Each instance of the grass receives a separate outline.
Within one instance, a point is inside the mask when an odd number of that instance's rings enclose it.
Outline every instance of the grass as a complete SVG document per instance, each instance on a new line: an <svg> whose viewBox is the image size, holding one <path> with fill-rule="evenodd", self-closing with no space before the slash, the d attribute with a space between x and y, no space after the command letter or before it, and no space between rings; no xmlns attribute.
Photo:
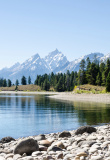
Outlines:
<svg viewBox="0 0 110 160"><path fill-rule="evenodd" d="M75 86L74 91L74 92L79 94L84 93L90 93L97 94L106 93L106 88L102 86L96 86L87 84L85 85Z"/></svg>
<svg viewBox="0 0 110 160"><path fill-rule="evenodd" d="M32 85L19 85L17 91L28 91L26 92L35 91L41 91L41 88L39 86L31 84ZM0 91L15 91L16 86L12 86L10 87L0 87Z"/></svg>

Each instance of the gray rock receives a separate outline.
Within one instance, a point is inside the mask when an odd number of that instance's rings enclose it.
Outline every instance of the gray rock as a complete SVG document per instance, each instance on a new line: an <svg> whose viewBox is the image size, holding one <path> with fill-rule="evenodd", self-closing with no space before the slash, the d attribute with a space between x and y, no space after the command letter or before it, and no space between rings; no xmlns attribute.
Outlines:
<svg viewBox="0 0 110 160"><path fill-rule="evenodd" d="M51 156L47 156L45 160L53 160L55 159Z"/></svg>
<svg viewBox="0 0 110 160"><path fill-rule="evenodd" d="M76 135L85 133L85 132L89 133L96 132L96 128L89 126L83 126L78 129L77 130L75 133Z"/></svg>
<svg viewBox="0 0 110 160"><path fill-rule="evenodd" d="M13 141L15 141L15 139L11 137L5 137L1 139L0 142L1 143L7 143Z"/></svg>
<svg viewBox="0 0 110 160"><path fill-rule="evenodd" d="M22 157L21 156L20 154L16 154L13 156L13 160L16 160Z"/></svg>
<svg viewBox="0 0 110 160"><path fill-rule="evenodd" d="M86 144L90 147L97 142L95 141L82 141L78 143L78 147L79 147Z"/></svg>
<svg viewBox="0 0 110 160"><path fill-rule="evenodd" d="M60 141L58 141L54 143L53 142L52 146L56 146L62 149L65 149L65 145Z"/></svg>
<svg viewBox="0 0 110 160"><path fill-rule="evenodd" d="M39 144L45 146L45 147L49 147L50 146L52 142L51 142L46 139L47 140L43 140L39 141Z"/></svg>
<svg viewBox="0 0 110 160"><path fill-rule="evenodd" d="M54 151L54 152L58 151L62 151L62 149L56 146L50 146L47 151Z"/></svg>
<svg viewBox="0 0 110 160"><path fill-rule="evenodd" d="M61 138L66 137L71 137L71 133L67 131L64 131L60 133L59 136L59 137L63 137Z"/></svg>
<svg viewBox="0 0 110 160"><path fill-rule="evenodd" d="M13 158L14 154L12 153L8 154L5 156L6 159L11 158Z"/></svg>
<svg viewBox="0 0 110 160"><path fill-rule="evenodd" d="M29 139L23 140L17 144L14 150L14 154L18 154L23 155L25 152L27 155L31 155L32 152L40 150L39 149L39 147L37 142L33 139L31 138L27 138Z"/></svg>
<svg viewBox="0 0 110 160"><path fill-rule="evenodd" d="M0 160L6 160L4 157L0 156Z"/></svg>
<svg viewBox="0 0 110 160"><path fill-rule="evenodd" d="M32 153L32 157L36 157L37 156L42 155L42 152L38 151L36 151Z"/></svg>
<svg viewBox="0 0 110 160"><path fill-rule="evenodd" d="M39 145L39 151L47 151L48 148L42 145Z"/></svg>
<svg viewBox="0 0 110 160"><path fill-rule="evenodd" d="M63 153L59 153L56 158L59 159L63 159Z"/></svg>
<svg viewBox="0 0 110 160"><path fill-rule="evenodd" d="M99 155L97 156L91 156L91 160L103 160L103 157Z"/></svg>
<svg viewBox="0 0 110 160"><path fill-rule="evenodd" d="M34 139L38 141L43 140L45 140L46 139L44 134L39 134L41 135L36 136Z"/></svg>

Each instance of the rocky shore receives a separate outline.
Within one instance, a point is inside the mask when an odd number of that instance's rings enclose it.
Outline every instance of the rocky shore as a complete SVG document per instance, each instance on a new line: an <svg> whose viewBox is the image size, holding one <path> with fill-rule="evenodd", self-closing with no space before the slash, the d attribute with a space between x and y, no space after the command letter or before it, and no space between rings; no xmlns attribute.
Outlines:
<svg viewBox="0 0 110 160"><path fill-rule="evenodd" d="M110 160L110 126L108 123L108 125L96 127L86 126L80 127L79 129L71 131L64 131L60 133L54 133L43 135L32 136L24 138L15 139L11 137L5 137L1 139L0 144L0 160Z"/></svg>

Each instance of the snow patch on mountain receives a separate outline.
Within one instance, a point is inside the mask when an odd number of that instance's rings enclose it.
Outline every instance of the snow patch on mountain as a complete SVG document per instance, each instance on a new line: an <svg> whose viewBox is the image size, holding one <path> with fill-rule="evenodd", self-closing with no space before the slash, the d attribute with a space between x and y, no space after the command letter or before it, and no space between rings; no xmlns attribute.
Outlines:
<svg viewBox="0 0 110 160"><path fill-rule="evenodd" d="M54 71L56 67L60 67L59 66L61 67L66 63L68 62L67 57L66 59L66 55L65 57L61 52L59 52L57 48L55 51L49 53L44 59L50 68L51 71Z"/></svg>
<svg viewBox="0 0 110 160"><path fill-rule="evenodd" d="M110 53L106 55L105 55L101 53L92 53L87 55L81 56L81 57L70 62L68 61L66 56L64 56L64 54L56 49L56 50L49 53L45 58L41 58L38 53L34 55L21 64L20 63L16 63L16 64L9 68L3 68L0 72L1 77L8 79L11 79L14 84L17 78L19 81L20 82L23 75L27 78L29 77L27 76L31 76L32 82L34 82L36 78L37 75L42 75L46 73L48 74L52 72L57 73L66 73L68 69L71 73L71 71L78 71L80 67L80 63L83 58L86 62L86 60L88 56L90 60L92 63L95 59L96 60L100 62L103 61L105 62L109 57L110 59Z"/></svg>

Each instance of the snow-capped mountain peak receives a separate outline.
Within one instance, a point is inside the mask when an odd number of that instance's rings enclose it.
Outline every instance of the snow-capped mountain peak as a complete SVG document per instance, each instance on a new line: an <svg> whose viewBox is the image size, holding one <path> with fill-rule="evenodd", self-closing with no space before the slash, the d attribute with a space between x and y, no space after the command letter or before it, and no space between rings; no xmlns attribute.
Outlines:
<svg viewBox="0 0 110 160"><path fill-rule="evenodd" d="M49 66L52 72L53 71L54 71L56 67L62 66L61 67L66 63L69 61L67 60L66 56L64 56L62 52L58 51L58 49L56 49L56 50L49 53L44 59L47 63Z"/></svg>
<svg viewBox="0 0 110 160"><path fill-rule="evenodd" d="M21 64L20 63L16 63L16 64L9 68L5 68L1 70L0 69L0 73L1 77L8 79L11 79L14 84L17 78L19 81L20 82L23 75L27 78L29 77L27 76L31 76L32 82L34 82L36 78L37 75L41 75L46 73L48 74L52 72L57 73L66 73L68 69L71 73L71 71L78 71L80 67L80 63L83 58L86 62L87 57L89 57L89 58L92 63L95 59L99 61L106 61L108 57L109 59L110 57L110 53L106 55L105 55L101 53L92 53L87 55L81 56L81 57L70 62L69 62L64 54L57 49L48 54L45 58L41 58L38 53L34 55Z"/></svg>

